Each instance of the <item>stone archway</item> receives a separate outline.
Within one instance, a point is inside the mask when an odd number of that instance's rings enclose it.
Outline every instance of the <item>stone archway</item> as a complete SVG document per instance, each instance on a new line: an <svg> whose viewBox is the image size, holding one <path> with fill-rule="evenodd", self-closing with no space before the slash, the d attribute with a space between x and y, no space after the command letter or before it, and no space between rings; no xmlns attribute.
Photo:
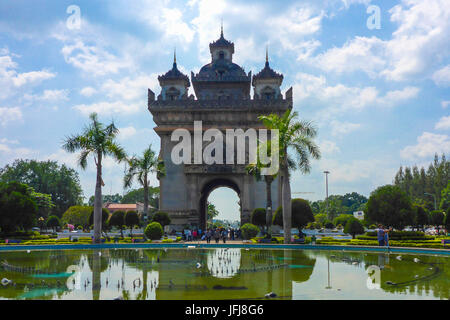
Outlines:
<svg viewBox="0 0 450 320"><path fill-rule="evenodd" d="M199 222L201 230L206 230L207 214L207 201L210 194L216 189L222 187L226 187L230 188L236 192L242 204L241 190L238 184L231 179L221 177L219 178L212 179L204 184L202 188L200 193L199 206ZM242 219L242 205L240 211L241 221Z"/></svg>

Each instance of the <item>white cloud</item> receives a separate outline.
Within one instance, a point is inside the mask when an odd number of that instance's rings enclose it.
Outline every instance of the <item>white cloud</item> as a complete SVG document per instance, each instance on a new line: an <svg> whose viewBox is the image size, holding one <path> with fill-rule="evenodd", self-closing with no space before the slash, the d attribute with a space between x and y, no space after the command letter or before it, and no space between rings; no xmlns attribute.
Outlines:
<svg viewBox="0 0 450 320"><path fill-rule="evenodd" d="M0 166L3 166L15 160L15 159L32 157L38 153L34 150L28 148L18 147L12 147L10 146L11 142L9 141L0 141Z"/></svg>
<svg viewBox="0 0 450 320"><path fill-rule="evenodd" d="M424 132L421 136L417 138L417 145L407 146L403 149L400 152L401 157L406 159L423 158L432 156L436 153L440 154L450 152L450 137L447 135L436 134L428 132Z"/></svg>
<svg viewBox="0 0 450 320"><path fill-rule="evenodd" d="M113 98L118 98L126 100L135 100L140 99L140 102L147 94L147 89L150 88L155 92L159 87L159 83L157 79L158 75L156 72L147 76L145 75L140 75L135 78L126 77L121 79L117 81L110 79L105 82L102 86L102 90L108 97Z"/></svg>
<svg viewBox="0 0 450 320"><path fill-rule="evenodd" d="M384 95L380 95L378 91L375 87L349 87L340 83L333 86L327 84L327 80L323 75L317 76L299 72L296 76L296 84L293 86L296 99L302 100L308 98L314 98L326 104L330 111L334 112L346 110L360 110L369 106L382 107L391 107L399 105L417 96L420 88L414 87L406 87L400 90L387 91Z"/></svg>
<svg viewBox="0 0 450 320"><path fill-rule="evenodd" d="M61 51L66 62L90 75L97 76L103 76L107 74L115 74L119 72L119 70L124 69L132 68L133 64L131 60L126 58L119 58L101 47L97 45L88 45L78 38L74 43L65 45Z"/></svg>
<svg viewBox="0 0 450 320"><path fill-rule="evenodd" d="M342 122L335 120L334 119L331 123L331 134L334 136L342 136L350 133L360 128L361 124L346 122Z"/></svg>
<svg viewBox="0 0 450 320"><path fill-rule="evenodd" d="M4 107L0 107L0 124L4 126L11 122L18 121L22 120L22 113L19 107L14 107L10 108Z"/></svg>
<svg viewBox="0 0 450 320"><path fill-rule="evenodd" d="M398 25L397 29L392 33L392 38L388 40L382 40L376 37L367 38L358 36L346 42L343 46L332 48L312 59L310 63L324 70L340 73L347 72L352 72L360 70L372 77L382 76L386 79L394 81L403 81L419 77L428 78L448 54L450 47L450 39L448 35L450 31L450 8L445 0L404 0L389 11L391 15L391 22ZM448 70L444 68L434 74L433 79L439 83L448 83Z"/></svg>
<svg viewBox="0 0 450 320"><path fill-rule="evenodd" d="M137 132L137 130L132 126L127 127L119 128L119 132L118 139L123 141L128 139L135 135Z"/></svg>
<svg viewBox="0 0 450 320"><path fill-rule="evenodd" d="M445 109L450 105L450 100L445 100L447 101L442 101L441 104L442 108Z"/></svg>
<svg viewBox="0 0 450 320"><path fill-rule="evenodd" d="M327 71L331 71L339 73L352 72L356 70L361 70L367 73L370 77L375 78L378 74L379 71L385 67L386 63L385 59L383 58L384 52L385 42L373 36L370 38L356 36L354 39L347 42L341 47L335 47L330 49L311 60L311 63Z"/></svg>
<svg viewBox="0 0 450 320"><path fill-rule="evenodd" d="M94 88L90 87L86 87L81 90L80 89L80 94L86 97L90 97L96 93L97 93L97 90Z"/></svg>
<svg viewBox="0 0 450 320"><path fill-rule="evenodd" d="M331 154L340 153L340 149L336 144L335 142L327 140L322 140L324 141L319 142L319 147L322 154Z"/></svg>
<svg viewBox="0 0 450 320"><path fill-rule="evenodd" d="M69 100L68 96L69 92L70 91L66 89L64 90L44 90L44 92L40 95L35 95L25 94L24 96L25 100L27 100L31 102L34 101L45 101L52 102L61 101L65 101Z"/></svg>
<svg viewBox="0 0 450 320"><path fill-rule="evenodd" d="M435 129L447 130L450 129L450 116L443 116L438 122L437 124L436 122Z"/></svg>
<svg viewBox="0 0 450 320"><path fill-rule="evenodd" d="M444 87L450 86L450 65L448 65L435 72L432 77L433 81L439 86Z"/></svg>
<svg viewBox="0 0 450 320"><path fill-rule="evenodd" d="M143 110L142 103L131 103L119 101L109 102L103 101L105 102L98 102L90 104L82 104L74 106L73 108L81 112L82 114L87 116L93 112L103 115L124 114L131 114L139 112L142 108Z"/></svg>
<svg viewBox="0 0 450 320"><path fill-rule="evenodd" d="M17 93L18 88L22 88L26 85L34 85L46 80L51 79L57 75L47 70L35 71L26 72L22 73L17 72L18 64L14 62L12 58L13 54L10 55L6 55L0 56L0 86L2 89L0 92L0 99L5 99ZM9 51L5 50L1 50L3 54L9 54Z"/></svg>

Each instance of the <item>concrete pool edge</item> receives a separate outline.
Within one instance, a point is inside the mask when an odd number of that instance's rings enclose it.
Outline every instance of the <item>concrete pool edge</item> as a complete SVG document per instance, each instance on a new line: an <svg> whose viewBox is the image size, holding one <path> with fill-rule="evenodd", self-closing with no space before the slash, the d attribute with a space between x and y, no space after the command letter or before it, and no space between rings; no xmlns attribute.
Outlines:
<svg viewBox="0 0 450 320"><path fill-rule="evenodd" d="M446 249L422 248L400 247L390 247L358 246L321 245L313 245L291 244L287 245L281 244L220 244L207 244L185 243L146 243L142 244L77 244L71 245L67 244L55 245L8 245L0 246L0 252L12 251L37 250L68 250L103 249L137 249L166 248L233 248L274 249L285 249L316 250L349 251L367 251L376 252L430 254L446 255L450 256L450 250Z"/></svg>

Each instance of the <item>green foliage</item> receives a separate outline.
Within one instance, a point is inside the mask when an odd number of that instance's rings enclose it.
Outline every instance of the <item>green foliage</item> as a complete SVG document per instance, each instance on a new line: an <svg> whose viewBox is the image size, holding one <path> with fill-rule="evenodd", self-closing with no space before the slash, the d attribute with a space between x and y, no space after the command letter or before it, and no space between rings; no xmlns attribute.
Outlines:
<svg viewBox="0 0 450 320"><path fill-rule="evenodd" d="M303 199L298 198L296 199L292 199L292 206L291 204L292 212L292 227L296 228L300 230L306 226L309 222L313 222L314 218L311 207L310 206L308 201Z"/></svg>
<svg viewBox="0 0 450 320"><path fill-rule="evenodd" d="M424 228L424 226L429 224L430 222L430 215L427 209L422 205L415 203L412 206L415 218L415 226Z"/></svg>
<svg viewBox="0 0 450 320"><path fill-rule="evenodd" d="M71 206L82 204L83 194L79 179L78 173L74 170L64 165L60 165L55 161L47 161L25 160L15 160L12 165L7 165L0 170L0 181L3 182L17 181L26 184L34 189L36 193L50 195L54 206L49 209L47 214L39 215L45 217L49 214L53 214L61 217L63 213ZM48 200L43 199L44 202Z"/></svg>
<svg viewBox="0 0 450 320"><path fill-rule="evenodd" d="M170 225L171 221L170 217L169 216L166 212L158 211L153 215L152 220L153 222L157 222L162 226Z"/></svg>
<svg viewBox="0 0 450 320"><path fill-rule="evenodd" d="M102 202L105 203L124 203L120 201L122 201L122 196L118 193L114 195L102 195ZM88 201L89 206L93 206L94 204L95 197L93 196L92 195L89 199L89 203Z"/></svg>
<svg viewBox="0 0 450 320"><path fill-rule="evenodd" d="M110 215L109 211L105 208L102 208L102 230L106 230L108 229L108 225L107 223L110 216ZM89 222L89 225L93 225L94 209L93 207L90 207L91 209L88 222Z"/></svg>
<svg viewBox="0 0 450 320"><path fill-rule="evenodd" d="M353 217L354 218L349 219L346 224L344 230L344 232L352 235L352 238L355 238L355 235L358 234L363 234L364 232L364 228L361 222L357 219Z"/></svg>
<svg viewBox="0 0 450 320"><path fill-rule="evenodd" d="M142 204L144 201L144 188L141 188L137 189L133 189L127 192L122 198L121 203L125 204L141 202ZM149 204L154 208L158 208L159 204L159 187L153 187L149 186L148 189Z"/></svg>
<svg viewBox="0 0 450 320"><path fill-rule="evenodd" d="M439 208L443 210L447 210L450 209L450 179L449 179L446 187L441 192L441 199L439 204Z"/></svg>
<svg viewBox="0 0 450 320"><path fill-rule="evenodd" d="M328 197L329 203L329 208L330 214L333 218L342 214L353 214L354 211L365 211L365 205L368 200L365 196L361 195L356 192L352 192L344 195L331 195ZM311 206L313 211L313 214L316 215L320 213L326 213L326 200L320 200L318 201L312 202Z"/></svg>
<svg viewBox="0 0 450 320"><path fill-rule="evenodd" d="M333 229L335 227L333 223L331 221L327 221L324 226L325 226L325 228L329 229Z"/></svg>
<svg viewBox="0 0 450 320"><path fill-rule="evenodd" d="M249 223L247 223L242 226L241 227L241 231L243 239L248 240L254 237L258 234L259 230L259 229L256 225Z"/></svg>
<svg viewBox="0 0 450 320"><path fill-rule="evenodd" d="M59 218L56 216L49 216L46 222L46 226L53 229L57 228L61 226L61 222Z"/></svg>
<svg viewBox="0 0 450 320"><path fill-rule="evenodd" d="M447 233L450 233L450 206L447 210L444 221L444 226L447 231Z"/></svg>
<svg viewBox="0 0 450 320"><path fill-rule="evenodd" d="M354 217L352 214L342 214L338 216L333 220L333 223L336 225L340 225L338 224L345 226L348 220Z"/></svg>
<svg viewBox="0 0 450 320"><path fill-rule="evenodd" d="M131 228L131 229L135 226L137 225L138 226L140 222L139 216L136 211L132 210L133 211L127 211L125 215L125 225Z"/></svg>
<svg viewBox="0 0 450 320"><path fill-rule="evenodd" d="M395 176L394 180L394 184L404 191L412 199L421 199L426 206L428 210L434 210L434 200L432 196L424 194L426 193L436 195L437 206L439 206L441 202L443 190L449 185L450 169L450 162L446 160L446 158L443 153L440 160L436 153L434 159L426 171L423 167L419 169L417 166L409 167L401 167Z"/></svg>
<svg viewBox="0 0 450 320"><path fill-rule="evenodd" d="M439 226L444 224L445 215L443 211L441 210L434 210L436 211L432 211L430 215L430 223L435 226Z"/></svg>
<svg viewBox="0 0 450 320"><path fill-rule="evenodd" d="M255 208L251 215L251 223L257 226L262 227L266 225L266 209L262 208Z"/></svg>
<svg viewBox="0 0 450 320"><path fill-rule="evenodd" d="M313 215L312 210L307 200L301 199L292 199L291 204L291 211L292 213L291 217L292 221L292 227L297 228L300 230L308 225L308 223L313 222L315 217ZM274 213L272 223L275 225L283 226L282 208L280 205Z"/></svg>
<svg viewBox="0 0 450 320"><path fill-rule="evenodd" d="M209 202L207 202L207 218L209 221L213 219L219 215L219 211L216 209L215 205Z"/></svg>
<svg viewBox="0 0 450 320"><path fill-rule="evenodd" d="M75 226L82 226L86 228L92 223L89 223L89 218L93 209L93 207L89 206L71 206L63 215L60 221L64 224L71 224Z"/></svg>
<svg viewBox="0 0 450 320"><path fill-rule="evenodd" d="M325 214L318 214L314 216L315 221L321 224L322 225L324 224L327 219L327 215Z"/></svg>
<svg viewBox="0 0 450 320"><path fill-rule="evenodd" d="M55 206L53 202L50 194L46 194L35 192L33 188L29 187L31 191L30 193L32 197L36 203L38 209L37 216L40 217L48 217L51 211Z"/></svg>
<svg viewBox="0 0 450 320"><path fill-rule="evenodd" d="M163 234L163 228L160 223L156 222L150 222L152 223L148 224L144 231L146 237L152 240L160 240Z"/></svg>
<svg viewBox="0 0 450 320"><path fill-rule="evenodd" d="M122 239L123 237L123 227L125 223L125 212L121 210L116 210L118 211L113 212L110 217L108 223L109 227L116 227L120 230Z"/></svg>
<svg viewBox="0 0 450 320"><path fill-rule="evenodd" d="M404 191L402 191L398 186L386 185L376 189L376 190L372 192L367 205L367 210L366 217L369 222L374 223L380 223L386 226L391 226L397 229L403 229L405 226L414 224L414 217L411 202L409 198Z"/></svg>
<svg viewBox="0 0 450 320"><path fill-rule="evenodd" d="M0 182L0 228L2 233L10 232L19 229L29 230L36 222L37 206L31 194L28 186L17 182L4 183Z"/></svg>

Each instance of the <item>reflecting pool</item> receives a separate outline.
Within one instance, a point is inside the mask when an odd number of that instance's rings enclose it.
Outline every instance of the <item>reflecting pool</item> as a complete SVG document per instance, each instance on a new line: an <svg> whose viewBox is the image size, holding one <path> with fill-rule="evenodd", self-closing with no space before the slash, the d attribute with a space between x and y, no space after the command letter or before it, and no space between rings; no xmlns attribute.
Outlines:
<svg viewBox="0 0 450 320"><path fill-rule="evenodd" d="M239 248L194 249L123 249L22 251L0 252L0 299L76 299L80 300L115 299L147 300L222 299L268 299L267 294L272 293L274 299L450 299L450 257L442 255L415 255L411 254L337 251L250 249Z"/></svg>

